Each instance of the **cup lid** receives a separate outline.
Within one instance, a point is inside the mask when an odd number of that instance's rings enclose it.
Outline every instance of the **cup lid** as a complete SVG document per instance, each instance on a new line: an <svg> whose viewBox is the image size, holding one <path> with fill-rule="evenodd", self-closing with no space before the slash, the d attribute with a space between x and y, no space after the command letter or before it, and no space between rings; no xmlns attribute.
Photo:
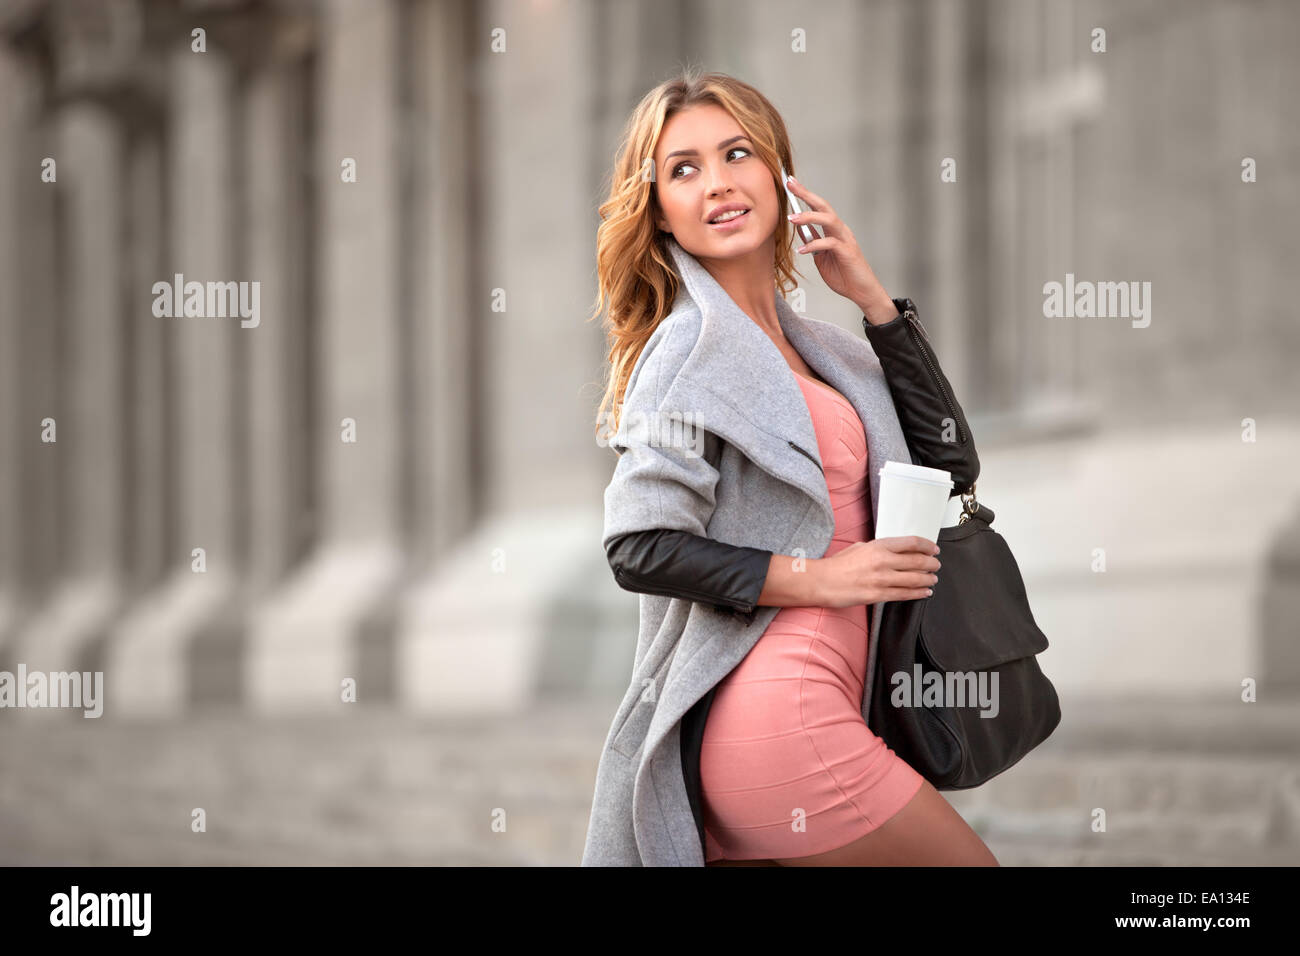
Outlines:
<svg viewBox="0 0 1300 956"><path fill-rule="evenodd" d="M878 472L882 477L887 474L911 480L944 485L950 488L954 485L950 471L888 460Z"/></svg>

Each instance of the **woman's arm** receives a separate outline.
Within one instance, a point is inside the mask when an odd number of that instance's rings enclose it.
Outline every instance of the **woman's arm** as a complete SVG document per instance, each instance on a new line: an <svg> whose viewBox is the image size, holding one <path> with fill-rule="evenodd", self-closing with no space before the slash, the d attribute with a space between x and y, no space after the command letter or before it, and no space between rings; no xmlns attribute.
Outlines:
<svg viewBox="0 0 1300 956"><path fill-rule="evenodd" d="M709 603L721 610L752 611L757 605L768 571L772 552L756 548L730 545L707 537L676 529L654 528L619 535L608 542L606 552L617 583L626 590L677 597Z"/></svg>
<svg viewBox="0 0 1300 956"><path fill-rule="evenodd" d="M798 564L793 556L779 555L764 549L731 545L704 536L673 529L660 528L626 533L613 538L605 549L617 583L626 590L706 602L721 610L732 610L751 618L757 606L814 606L819 603L819 559L806 559Z"/></svg>
<svg viewBox="0 0 1300 956"><path fill-rule="evenodd" d="M892 299L899 314L886 321L874 323L864 313L863 326L868 341L881 363L908 446L918 464L950 471L954 482L953 494L969 492L979 475L979 460L968 424L922 325L914 303L909 298Z"/></svg>
<svg viewBox="0 0 1300 956"><path fill-rule="evenodd" d="M807 570L818 562L776 555L766 550L729 544L707 537L707 529L714 510L723 442L719 436L705 428L687 431L665 430L672 441L662 441L649 424L663 420L691 421L663 405L665 390L691 343L674 336L681 326L667 332L629 383L621 424L608 443L620 455L605 494L605 524L602 541L617 583L625 590L683 598L731 611L751 621L760 605L812 605L816 583Z"/></svg>
<svg viewBox="0 0 1300 956"><path fill-rule="evenodd" d="M912 301L890 297L866 260L850 228L826 200L791 177L787 185L810 209L790 216L795 225L816 224L822 227L824 235L798 248L800 253L809 253L830 290L851 300L863 313L863 326L870 344L880 360L908 446L918 464L950 471L954 484L954 494L970 491L978 477L979 465L969 427L933 351Z"/></svg>

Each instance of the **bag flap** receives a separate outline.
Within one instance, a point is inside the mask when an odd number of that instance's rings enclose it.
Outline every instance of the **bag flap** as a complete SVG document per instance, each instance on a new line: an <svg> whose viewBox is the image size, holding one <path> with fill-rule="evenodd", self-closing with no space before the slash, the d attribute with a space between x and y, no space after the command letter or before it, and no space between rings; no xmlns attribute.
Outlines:
<svg viewBox="0 0 1300 956"><path fill-rule="evenodd" d="M930 660L943 671L974 671L991 669L1006 663L1041 653L1048 647L1047 638L1034 621L1019 568L1004 539L981 519L973 519L940 533L940 568L933 595L926 600L919 626L919 641Z"/></svg>

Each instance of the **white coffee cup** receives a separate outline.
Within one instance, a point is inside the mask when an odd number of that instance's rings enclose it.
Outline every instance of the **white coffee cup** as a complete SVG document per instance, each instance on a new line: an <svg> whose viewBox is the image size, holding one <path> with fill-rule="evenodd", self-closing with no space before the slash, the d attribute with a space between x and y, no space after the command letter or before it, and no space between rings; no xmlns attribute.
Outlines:
<svg viewBox="0 0 1300 956"><path fill-rule="evenodd" d="M879 471L881 479L876 538L916 535L936 542L954 484L949 471L888 460Z"/></svg>

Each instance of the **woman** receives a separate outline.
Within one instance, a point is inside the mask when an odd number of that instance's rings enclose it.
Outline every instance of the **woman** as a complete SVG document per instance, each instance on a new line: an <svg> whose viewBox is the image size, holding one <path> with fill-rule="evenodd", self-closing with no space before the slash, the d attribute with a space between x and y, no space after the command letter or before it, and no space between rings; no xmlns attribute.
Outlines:
<svg viewBox="0 0 1300 956"><path fill-rule="evenodd" d="M881 465L890 459L948 468L960 493L973 484L978 463L965 421L929 349L906 327L916 319L909 299L890 299L830 204L792 179L789 185L811 210L789 218L778 170L794 167L784 123L770 103L750 86L723 74L686 75L650 91L631 117L598 237L599 310L609 298L610 378L601 408L621 457L606 493L605 547L619 585L640 594L641 623L632 680L602 752L583 864L710 865L998 865L986 846L935 789L871 732L866 723L879 615L882 602L927 597L941 567L934 542L915 537L872 540ZM860 308L871 345L831 324L795 316L782 294L794 282L787 221L819 225L825 236L804 246L828 286ZM943 425L956 421L960 441L943 441Z"/></svg>

